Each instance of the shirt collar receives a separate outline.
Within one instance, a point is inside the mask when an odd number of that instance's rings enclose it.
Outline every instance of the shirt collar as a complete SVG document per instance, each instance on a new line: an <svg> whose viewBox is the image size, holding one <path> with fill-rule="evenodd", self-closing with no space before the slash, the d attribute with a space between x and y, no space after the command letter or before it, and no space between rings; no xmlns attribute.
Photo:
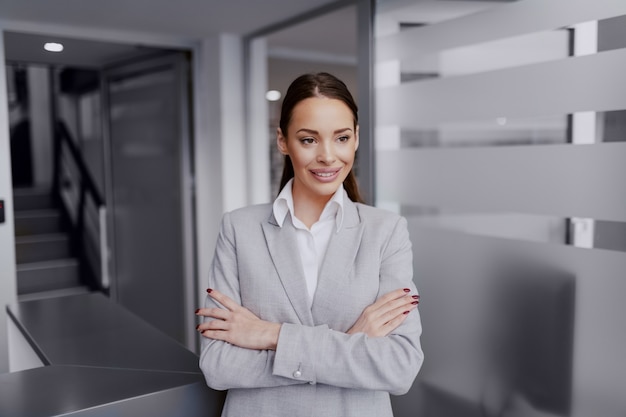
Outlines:
<svg viewBox="0 0 626 417"><path fill-rule="evenodd" d="M283 188L276 199L273 204L273 214L279 226L282 227L289 212L293 218L295 218L295 214L292 190L293 179L292 177ZM320 216L320 220L324 219L333 215L335 216L336 226L337 233L342 227L344 216L344 196L345 192L342 183L333 195L324 208L323 212Z"/></svg>

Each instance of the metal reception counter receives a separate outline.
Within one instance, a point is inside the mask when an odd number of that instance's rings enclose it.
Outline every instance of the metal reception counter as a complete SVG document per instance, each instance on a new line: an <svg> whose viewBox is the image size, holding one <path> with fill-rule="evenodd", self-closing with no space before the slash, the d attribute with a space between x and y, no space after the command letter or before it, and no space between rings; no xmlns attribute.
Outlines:
<svg viewBox="0 0 626 417"><path fill-rule="evenodd" d="M0 417L103 416L162 417L219 417L226 394L208 388L198 367L198 356L100 293L78 295L22 302L7 306L11 363L15 372L0 374Z"/></svg>

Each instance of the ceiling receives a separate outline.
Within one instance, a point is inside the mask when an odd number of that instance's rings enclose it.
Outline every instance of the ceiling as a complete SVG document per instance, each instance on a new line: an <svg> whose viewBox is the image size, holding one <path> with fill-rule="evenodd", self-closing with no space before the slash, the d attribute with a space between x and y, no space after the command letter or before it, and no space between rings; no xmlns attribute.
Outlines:
<svg viewBox="0 0 626 417"><path fill-rule="evenodd" d="M163 34L191 38L201 38L217 33L248 34L322 6L335 2L335 0L252 0L119 0L96 1L75 0L2 0L0 11L0 19L10 21L38 22L45 24L76 26L93 29L120 30Z"/></svg>
<svg viewBox="0 0 626 417"><path fill-rule="evenodd" d="M262 4L257 0L110 0L103 2L76 0L1 0L0 15L0 26L5 29L5 53L8 61L95 67L100 67L109 63L151 52L154 47L165 45L190 45L199 39L206 38L218 33L226 33L243 36L289 20L320 8L331 7L337 0L263 0ZM311 26L306 32L287 33L276 36L275 40L288 39L291 45L301 39L310 45L315 36L310 35ZM51 54L42 50L43 43L52 41L63 43L65 48L62 54ZM151 42L129 43L125 41L123 33L140 35L132 37L139 39L151 39ZM334 44L339 53L345 52L351 46L339 46L349 44L340 40ZM318 48L324 49L324 39L318 42ZM354 19L347 24L355 27L356 23ZM168 40L159 46L159 38ZM356 42L356 35L350 42Z"/></svg>
<svg viewBox="0 0 626 417"><path fill-rule="evenodd" d="M0 0L0 27L4 28L5 55L8 61L98 68L129 58L153 53L155 47L164 48L180 47L219 33L227 33L243 36L289 21L301 15L325 9L332 11L267 34L268 53L270 60L269 88L283 89L295 75L305 72L325 70L343 77L351 86L356 84L357 14L356 6L348 0L250 0L115 0L99 1L77 0ZM432 22L476 11L484 7L493 7L494 2L507 2L512 0L377 0L377 20ZM66 46L62 54L53 54L43 51L43 43L52 41L61 42ZM128 42L128 38L139 39L150 39L150 42ZM349 4L341 9L333 6ZM160 45L159 38L168 40Z"/></svg>
<svg viewBox="0 0 626 417"><path fill-rule="evenodd" d="M16 61L91 66L99 67L116 60L149 52L151 47L167 45L190 45L195 41L219 33L228 33L243 36L265 29L313 11L354 3L347 0L231 0L110 0L105 1L73 0L0 0L0 27L5 30L5 48L8 59ZM357 45L357 28L356 7L351 5L269 34L267 39L270 57L281 59L309 60L355 66ZM456 13L464 14L469 10L487 6L491 2L508 2L513 0L377 0L378 19L382 15L397 21L416 19L420 21L433 20ZM61 56L45 53L41 47L43 42L56 39L66 44L66 49ZM135 39L150 39L142 42L129 43L128 37Z"/></svg>

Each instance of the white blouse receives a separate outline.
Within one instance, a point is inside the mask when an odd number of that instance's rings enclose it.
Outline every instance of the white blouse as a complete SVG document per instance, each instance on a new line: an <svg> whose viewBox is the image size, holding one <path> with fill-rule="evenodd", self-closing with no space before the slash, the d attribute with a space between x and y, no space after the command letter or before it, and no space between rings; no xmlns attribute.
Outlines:
<svg viewBox="0 0 626 417"><path fill-rule="evenodd" d="M333 230L337 232L341 229L343 218L344 189L342 184L325 206L318 221L309 228L295 216L292 189L293 179L291 179L280 192L273 205L273 212L278 225L282 227L288 213L296 230L298 247L308 290L309 306L311 306L317 286L318 276Z"/></svg>

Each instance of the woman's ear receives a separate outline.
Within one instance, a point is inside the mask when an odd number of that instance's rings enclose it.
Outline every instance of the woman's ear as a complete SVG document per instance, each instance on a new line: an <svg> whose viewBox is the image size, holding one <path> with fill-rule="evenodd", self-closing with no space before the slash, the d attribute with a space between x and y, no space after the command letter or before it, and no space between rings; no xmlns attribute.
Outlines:
<svg viewBox="0 0 626 417"><path fill-rule="evenodd" d="M287 143L287 139L286 138L283 134L281 129L277 127L277 146L280 153L284 155L288 155Z"/></svg>
<svg viewBox="0 0 626 417"><path fill-rule="evenodd" d="M357 149L358 151L359 143L359 127L357 124L355 134L355 153Z"/></svg>

